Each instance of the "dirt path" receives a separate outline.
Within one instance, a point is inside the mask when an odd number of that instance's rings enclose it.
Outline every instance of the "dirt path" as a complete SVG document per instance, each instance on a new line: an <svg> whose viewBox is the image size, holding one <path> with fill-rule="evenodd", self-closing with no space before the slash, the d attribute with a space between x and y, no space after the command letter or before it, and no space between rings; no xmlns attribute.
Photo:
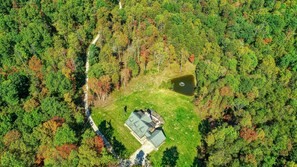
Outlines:
<svg viewBox="0 0 297 167"><path fill-rule="evenodd" d="M90 111L88 97L89 88L88 81L89 61L89 50L87 53L86 65L86 69L85 71L86 79L85 81L86 85L86 89L84 91L84 101L85 115L86 115L89 122L91 126L97 135L101 136L104 142L104 144L108 151L112 153L113 155L117 157L112 147L108 141L105 137L100 131L95 123L92 118ZM90 45L95 44L100 38L100 34L98 34L93 40Z"/></svg>

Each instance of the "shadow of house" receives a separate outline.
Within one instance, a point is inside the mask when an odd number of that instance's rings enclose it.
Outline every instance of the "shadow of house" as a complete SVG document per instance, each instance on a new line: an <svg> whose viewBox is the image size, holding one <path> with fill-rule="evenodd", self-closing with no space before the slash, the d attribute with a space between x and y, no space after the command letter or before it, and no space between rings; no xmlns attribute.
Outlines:
<svg viewBox="0 0 297 167"><path fill-rule="evenodd" d="M126 126L131 130L131 134L142 144L148 141L152 143L156 149L163 143L164 143L166 138L161 127L164 123L164 120L158 115L153 111L149 109L145 111L141 110L136 110L132 112L128 119L125 123L125 127Z"/></svg>

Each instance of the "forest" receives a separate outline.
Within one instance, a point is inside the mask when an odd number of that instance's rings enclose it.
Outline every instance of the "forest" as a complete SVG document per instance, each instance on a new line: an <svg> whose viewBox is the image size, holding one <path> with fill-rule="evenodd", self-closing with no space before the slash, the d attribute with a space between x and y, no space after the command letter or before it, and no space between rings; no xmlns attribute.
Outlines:
<svg viewBox="0 0 297 167"><path fill-rule="evenodd" d="M182 72L188 62L195 65L196 87L192 102L202 121L197 127L202 137L196 152L197 156L192 166L285 166L292 167L297 165L297 17L297 2L293 0L181 0L121 0L123 8L119 9L118 0L3 0L0 7L0 166L65 166L110 166L118 164L118 160L107 152L100 137L96 136L85 118L83 104L83 92L85 88L85 72L86 52L90 51L90 67L89 76L91 100L95 103L99 101L105 101L111 93L128 85L131 79L152 74L161 74L166 67L173 64ZM94 36L100 33L100 38L96 44L89 46ZM170 163L162 166L172 166Z"/></svg>

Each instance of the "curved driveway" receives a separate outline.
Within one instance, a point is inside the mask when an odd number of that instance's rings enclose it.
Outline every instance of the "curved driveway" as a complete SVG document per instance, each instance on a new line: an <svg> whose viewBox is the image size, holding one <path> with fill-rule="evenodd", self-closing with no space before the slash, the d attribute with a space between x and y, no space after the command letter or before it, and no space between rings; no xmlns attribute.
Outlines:
<svg viewBox="0 0 297 167"><path fill-rule="evenodd" d="M92 118L90 111L88 97L89 88L88 84L88 80L89 62L89 49L87 53L86 64L86 68L85 72L86 78L85 82L86 84L86 89L84 91L85 96L84 97L84 103L85 115L86 115L89 122L91 126L97 135L101 136L103 140L104 144L108 151L112 153L115 157L116 156L115 152L114 152L112 147L105 137L100 131L95 123ZM100 32L93 40L90 45L95 44L98 40L100 37Z"/></svg>

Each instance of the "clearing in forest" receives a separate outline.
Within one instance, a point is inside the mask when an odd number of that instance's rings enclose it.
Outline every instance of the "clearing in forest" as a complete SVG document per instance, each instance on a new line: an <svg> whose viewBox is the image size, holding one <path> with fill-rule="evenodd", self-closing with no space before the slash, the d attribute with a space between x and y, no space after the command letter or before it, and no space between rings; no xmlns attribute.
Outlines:
<svg viewBox="0 0 297 167"><path fill-rule="evenodd" d="M200 143L200 135L198 131L198 126L200 119L194 110L194 106L192 102L193 97L182 95L170 90L160 87L162 81L170 81L171 78L186 74L192 74L194 67L189 66L183 73L175 72L172 67L165 69L162 73L141 75L131 80L131 82L124 88L119 91L113 92L107 104L100 107L94 107L92 115L94 120L102 132L109 140L117 153L127 158L142 145L130 134L130 130L123 125L130 115L135 109L141 109L150 108L154 110L164 118L165 122L163 129L166 136L166 142L160 147L158 151L153 151L149 157L154 166L161 166L161 163L176 163L177 166L191 166L193 163L196 156L196 148ZM127 106L127 112L123 109ZM173 161L174 162L165 162L168 160Z"/></svg>

